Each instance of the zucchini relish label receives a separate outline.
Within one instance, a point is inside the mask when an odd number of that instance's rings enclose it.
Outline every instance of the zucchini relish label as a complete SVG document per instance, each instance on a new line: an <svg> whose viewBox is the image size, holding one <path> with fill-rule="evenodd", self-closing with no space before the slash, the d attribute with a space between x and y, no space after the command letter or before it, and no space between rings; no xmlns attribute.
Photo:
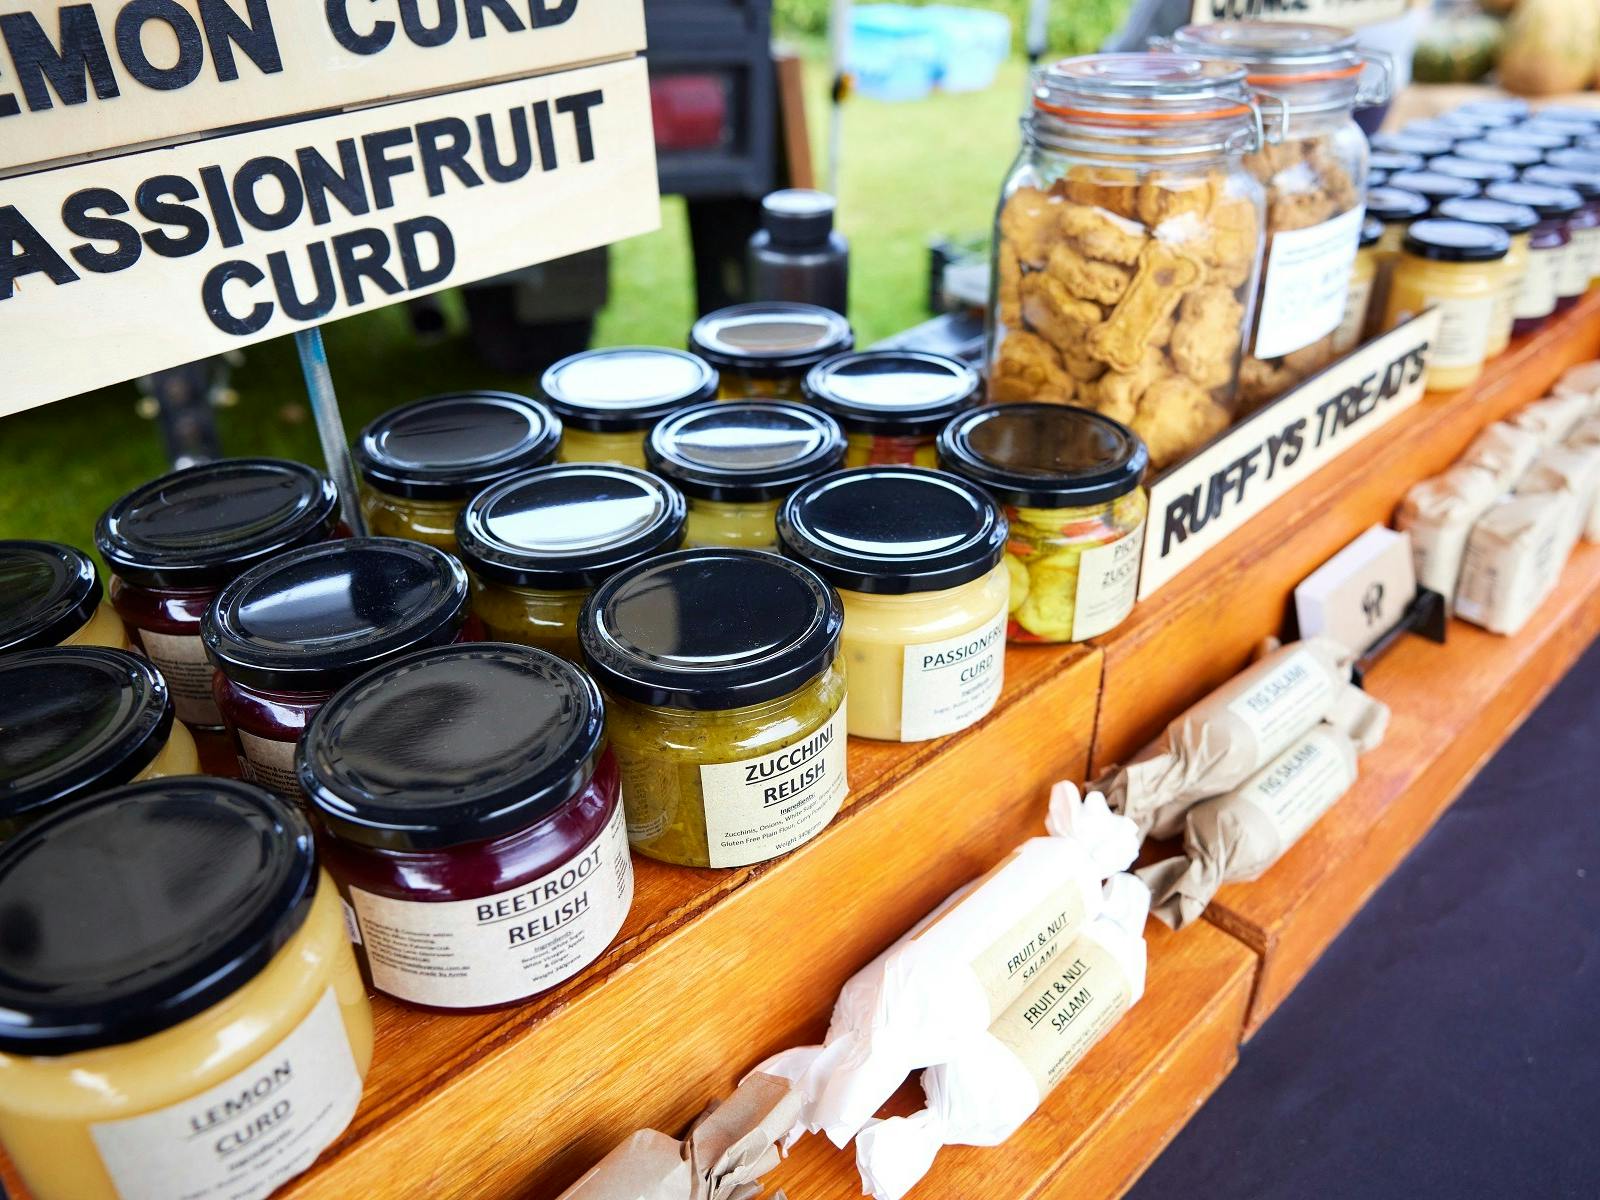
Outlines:
<svg viewBox="0 0 1600 1200"><path fill-rule="evenodd" d="M137 636L145 653L160 671L172 694L177 718L192 726L220 727L224 722L212 692L214 668L206 654L202 640L198 635L173 635L138 629Z"/></svg>
<svg viewBox="0 0 1600 1200"><path fill-rule="evenodd" d="M813 733L782 749L757 758L730 763L705 765L700 768L710 862L711 867L737 867L765 861L790 851L818 834L836 815L848 791L846 764L846 706L843 702L833 716Z"/></svg>
<svg viewBox="0 0 1600 1200"><path fill-rule="evenodd" d="M937 642L906 646L903 653L901 726L900 740L907 742L926 740L956 732L979 720L993 708L1001 693L1008 613L1003 608L987 623L956 637Z"/></svg>
<svg viewBox="0 0 1600 1200"><path fill-rule="evenodd" d="M1041 1101L1129 1009L1132 995L1129 983L1115 957L1095 940L1081 936L1066 949L1050 972L1005 1011L990 1027L990 1033L1016 1056L1033 1077Z"/></svg>
<svg viewBox="0 0 1600 1200"><path fill-rule="evenodd" d="M601 834L561 867L517 888L475 899L429 903L400 900L351 887L350 895L373 982L380 989L403 1000L440 1008L478 1008L522 1000L570 978L600 955L618 934L632 902L633 877L622 806L619 802Z"/></svg>
<svg viewBox="0 0 1600 1200"><path fill-rule="evenodd" d="M1083 550L1079 559L1079 572L1075 594L1072 641L1084 641L1113 629L1128 617L1135 605L1144 543L1145 525L1142 521L1133 531L1110 542Z"/></svg>
<svg viewBox="0 0 1600 1200"><path fill-rule="evenodd" d="M91 1124L90 1133L113 1187L122 1200L259 1200L307 1168L348 1125L359 1103L362 1086L335 993L329 988L298 1027L269 1052L232 1077L185 1101L127 1119Z"/></svg>

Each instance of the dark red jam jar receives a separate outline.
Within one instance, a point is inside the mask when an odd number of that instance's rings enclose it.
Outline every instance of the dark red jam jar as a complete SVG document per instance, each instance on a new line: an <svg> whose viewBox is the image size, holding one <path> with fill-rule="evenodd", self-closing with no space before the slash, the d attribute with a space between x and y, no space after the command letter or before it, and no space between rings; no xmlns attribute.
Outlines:
<svg viewBox="0 0 1600 1200"><path fill-rule="evenodd" d="M465 569L447 553L421 543L389 538L353 538L294 550L250 569L223 589L202 622L202 640L215 667L214 698L235 741L243 776L285 797L301 797L294 759L296 747L312 717L338 688L410 651L452 643L460 636L470 595Z"/></svg>
<svg viewBox="0 0 1600 1200"><path fill-rule="evenodd" d="M545 651L506 643L475 643L420 651L369 673L336 694L314 718L298 750L298 773L321 831L326 865L345 900L358 955L372 986L406 1002L439 1011L483 1010L523 1001L568 979L599 957L618 934L632 902L633 879L615 761L604 743L604 713L597 686L579 668Z"/></svg>
<svg viewBox="0 0 1600 1200"><path fill-rule="evenodd" d="M1484 192L1489 198L1528 206L1538 214L1539 222L1529 237L1529 273L1553 271L1555 283L1554 310L1558 312L1571 307L1587 288L1587 277L1582 277L1572 226L1573 219L1581 215L1584 205L1579 193L1569 188L1520 181L1493 184ZM1543 320L1520 317L1514 322L1513 335L1522 336L1543 324Z"/></svg>
<svg viewBox="0 0 1600 1200"><path fill-rule="evenodd" d="M256 458L224 460L180 470L152 481L119 499L99 518L94 539L111 572L110 599L135 640L161 671L172 691L178 718L194 729L220 729L224 723L212 693L212 668L200 637L201 619L221 588L248 568L292 548L329 539L338 521L338 495L332 482L310 467L290 461Z"/></svg>
<svg viewBox="0 0 1600 1200"><path fill-rule="evenodd" d="M1600 275L1600 155L1571 151L1572 156L1582 154L1593 161L1591 165L1581 166L1573 159L1529 169L1521 176L1525 182L1570 189L1578 193L1584 204L1583 210L1569 218L1568 227L1572 237L1572 261L1570 266L1574 287L1581 281L1583 291Z"/></svg>

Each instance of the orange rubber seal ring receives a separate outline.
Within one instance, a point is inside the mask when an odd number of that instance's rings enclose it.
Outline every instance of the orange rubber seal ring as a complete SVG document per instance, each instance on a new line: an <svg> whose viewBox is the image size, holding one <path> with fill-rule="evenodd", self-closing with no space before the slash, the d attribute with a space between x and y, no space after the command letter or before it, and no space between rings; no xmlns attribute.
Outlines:
<svg viewBox="0 0 1600 1200"><path fill-rule="evenodd" d="M1365 68L1365 64L1357 64L1349 67L1324 71L1287 75L1247 75L1247 82L1251 84L1279 85L1306 82L1314 82L1350 78L1360 75Z"/></svg>
<svg viewBox="0 0 1600 1200"><path fill-rule="evenodd" d="M1070 108L1048 104L1036 99L1033 105L1037 110L1069 119L1083 119L1105 123L1134 125L1218 119L1224 117L1248 115L1252 110L1248 105L1239 104L1217 109L1192 112L1111 113L1100 110Z"/></svg>

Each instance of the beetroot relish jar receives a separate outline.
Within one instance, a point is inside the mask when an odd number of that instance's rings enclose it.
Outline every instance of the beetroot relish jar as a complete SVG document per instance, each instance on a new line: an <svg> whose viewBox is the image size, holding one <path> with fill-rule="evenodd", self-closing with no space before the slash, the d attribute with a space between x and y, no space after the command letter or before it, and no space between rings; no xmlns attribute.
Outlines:
<svg viewBox="0 0 1600 1200"><path fill-rule="evenodd" d="M212 668L200 638L201 619L220 589L243 571L282 552L332 537L338 520L338 494L332 482L309 466L284 460L251 458L222 460L177 471L146 484L119 499L98 519L95 542L111 571L110 600L141 649L159 667L171 690L179 719L195 729L218 729L224 724L212 694Z"/></svg>
<svg viewBox="0 0 1600 1200"><path fill-rule="evenodd" d="M448 554L425 544L390 538L353 538L293 550L250 569L222 590L202 621L202 640L215 667L214 696L235 743L244 777L288 798L301 796L294 760L296 747L312 717L337 689L369 671L414 650L452 643L460 636L470 593L464 568Z"/></svg>
<svg viewBox="0 0 1600 1200"><path fill-rule="evenodd" d="M356 951L373 986L403 1001L435 1010L480 1010L523 1001L566 980L600 956L620 930L632 901L633 879L615 761L604 743L603 705L596 685L575 666L545 651L507 643L476 643L420 651L375 670L338 692L314 718L299 748L298 773L321 831L325 862L344 897Z"/></svg>

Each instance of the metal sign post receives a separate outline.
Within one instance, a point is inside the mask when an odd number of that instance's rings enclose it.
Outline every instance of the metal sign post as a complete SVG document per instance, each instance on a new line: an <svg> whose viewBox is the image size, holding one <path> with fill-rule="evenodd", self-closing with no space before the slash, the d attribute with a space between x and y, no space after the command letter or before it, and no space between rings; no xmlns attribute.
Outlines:
<svg viewBox="0 0 1600 1200"><path fill-rule="evenodd" d="M316 326L293 333L317 430L328 470L340 493L341 514L346 525L357 536L365 535L367 531L360 507L357 479L349 449L320 329Z"/></svg>

